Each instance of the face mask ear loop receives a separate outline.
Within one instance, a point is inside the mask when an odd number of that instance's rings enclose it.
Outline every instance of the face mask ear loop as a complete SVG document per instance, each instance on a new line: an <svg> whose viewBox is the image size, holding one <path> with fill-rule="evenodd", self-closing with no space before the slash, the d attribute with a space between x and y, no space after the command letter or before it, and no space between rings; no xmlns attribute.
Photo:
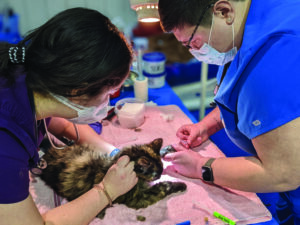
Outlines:
<svg viewBox="0 0 300 225"><path fill-rule="evenodd" d="M80 110L82 110L86 107L78 105L77 104L75 105L76 104L73 105L71 101L70 101L66 98L62 96L59 96L49 92L49 94L61 103L62 103L71 108L72 109L76 110L77 112L78 108Z"/></svg>
<svg viewBox="0 0 300 225"><path fill-rule="evenodd" d="M213 27L214 17L214 12L212 15L212 20L211 27L209 35L208 46L209 44L211 39L211 35Z"/></svg>

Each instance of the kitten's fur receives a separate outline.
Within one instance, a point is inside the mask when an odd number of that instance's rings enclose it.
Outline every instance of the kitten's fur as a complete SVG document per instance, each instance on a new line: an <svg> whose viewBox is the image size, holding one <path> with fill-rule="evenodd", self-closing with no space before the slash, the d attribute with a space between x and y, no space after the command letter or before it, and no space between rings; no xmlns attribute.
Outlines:
<svg viewBox="0 0 300 225"><path fill-rule="evenodd" d="M171 182L169 181L161 182L151 186L149 182L160 178L163 171L163 166L160 155L160 151L162 144L162 139L158 138L148 144L140 145L136 145L129 147L123 148L122 151L112 158L94 151L87 146L75 145L62 150L57 150L53 148L46 152L43 158L47 161L47 166L41 175L41 179L55 191L59 195L70 201L78 197L92 188L94 184L100 183L109 168L123 155L128 155L131 161L135 162L134 170L138 176L139 180L136 186L124 195L118 197L113 203L119 203L124 204L131 208L137 209L146 207L153 204L171 194L177 192L186 190L186 184L179 182ZM101 218L104 216L104 210L97 216Z"/></svg>

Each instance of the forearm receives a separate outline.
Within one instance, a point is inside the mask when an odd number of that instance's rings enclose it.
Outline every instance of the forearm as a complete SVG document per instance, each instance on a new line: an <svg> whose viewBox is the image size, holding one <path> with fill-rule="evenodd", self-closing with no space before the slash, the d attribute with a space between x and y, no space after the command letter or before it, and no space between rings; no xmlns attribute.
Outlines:
<svg viewBox="0 0 300 225"><path fill-rule="evenodd" d="M83 195L76 199L72 201L51 210L44 214L43 217L47 225L66 225L68 224L77 225L87 224L102 210L110 203L107 198L103 192L100 192L94 188L93 188Z"/></svg>
<svg viewBox="0 0 300 225"><path fill-rule="evenodd" d="M256 137L251 140L257 153L257 157L247 157L227 158L217 159L213 162L212 167L214 172L216 184L246 191L259 192L279 192L293 190L300 186L300 166L299 161L300 153L299 149L300 143L299 137L300 123L300 119L296 119L284 125Z"/></svg>
<svg viewBox="0 0 300 225"><path fill-rule="evenodd" d="M116 147L111 144L105 141L101 138L101 135L99 135L88 125L84 125L78 124L77 127L79 135L79 139L78 144L84 144L84 143L95 146L99 151L106 153L110 153ZM48 130L53 134L58 137L60 137L64 136L71 140L76 140L77 138L76 131L73 124L66 120L61 118L54 117L51 121Z"/></svg>
<svg viewBox="0 0 300 225"><path fill-rule="evenodd" d="M218 107L217 107L213 110L198 123L203 125L207 128L207 132L208 136L210 136L222 129L224 128L223 124L220 117L220 111Z"/></svg>
<svg viewBox="0 0 300 225"><path fill-rule="evenodd" d="M218 185L227 187L239 190L259 193L270 192L278 192L290 190L297 188L292 186L290 181L288 181L288 176L281 176L279 170L278 172L270 170L265 168L260 160L256 157L236 157L234 158L219 158L214 161L212 165L214 178L214 183Z"/></svg>
<svg viewBox="0 0 300 225"><path fill-rule="evenodd" d="M95 146L98 150L105 153L109 153L116 148L116 147L102 139L101 135L97 134L89 125L77 125L80 136L80 138L79 143L82 144L86 143L87 144Z"/></svg>

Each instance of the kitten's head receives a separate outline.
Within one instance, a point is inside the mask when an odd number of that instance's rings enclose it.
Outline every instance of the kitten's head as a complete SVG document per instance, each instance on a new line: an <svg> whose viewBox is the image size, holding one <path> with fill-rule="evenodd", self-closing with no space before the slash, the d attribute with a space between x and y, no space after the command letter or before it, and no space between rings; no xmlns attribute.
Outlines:
<svg viewBox="0 0 300 225"><path fill-rule="evenodd" d="M163 171L163 165L160 154L160 150L162 146L163 141L162 138L158 138L147 144L131 146L131 147L124 148L122 151L122 155L128 155L130 158L130 160L135 162L134 170L139 178L143 179L147 181L152 181L160 178L161 175Z"/></svg>

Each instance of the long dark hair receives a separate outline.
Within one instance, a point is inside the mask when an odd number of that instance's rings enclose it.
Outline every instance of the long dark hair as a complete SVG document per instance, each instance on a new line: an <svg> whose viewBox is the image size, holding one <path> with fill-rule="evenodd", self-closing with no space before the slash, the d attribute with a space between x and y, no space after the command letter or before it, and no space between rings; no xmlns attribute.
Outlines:
<svg viewBox="0 0 300 225"><path fill-rule="evenodd" d="M131 48L124 37L106 16L97 11L84 8L72 8L64 11L58 14L40 27L32 31L17 45L5 44L0 44L0 76L5 76L9 78L19 65L14 64L10 62L8 51L10 47L15 46L25 46L26 52L25 62L23 64L24 71L27 75L26 80L28 87L35 91L45 94L49 92L64 96L74 96L72 90L78 90L75 96L84 95L95 96L103 91L106 86L117 86L123 81L128 74L132 58L132 53Z"/></svg>

